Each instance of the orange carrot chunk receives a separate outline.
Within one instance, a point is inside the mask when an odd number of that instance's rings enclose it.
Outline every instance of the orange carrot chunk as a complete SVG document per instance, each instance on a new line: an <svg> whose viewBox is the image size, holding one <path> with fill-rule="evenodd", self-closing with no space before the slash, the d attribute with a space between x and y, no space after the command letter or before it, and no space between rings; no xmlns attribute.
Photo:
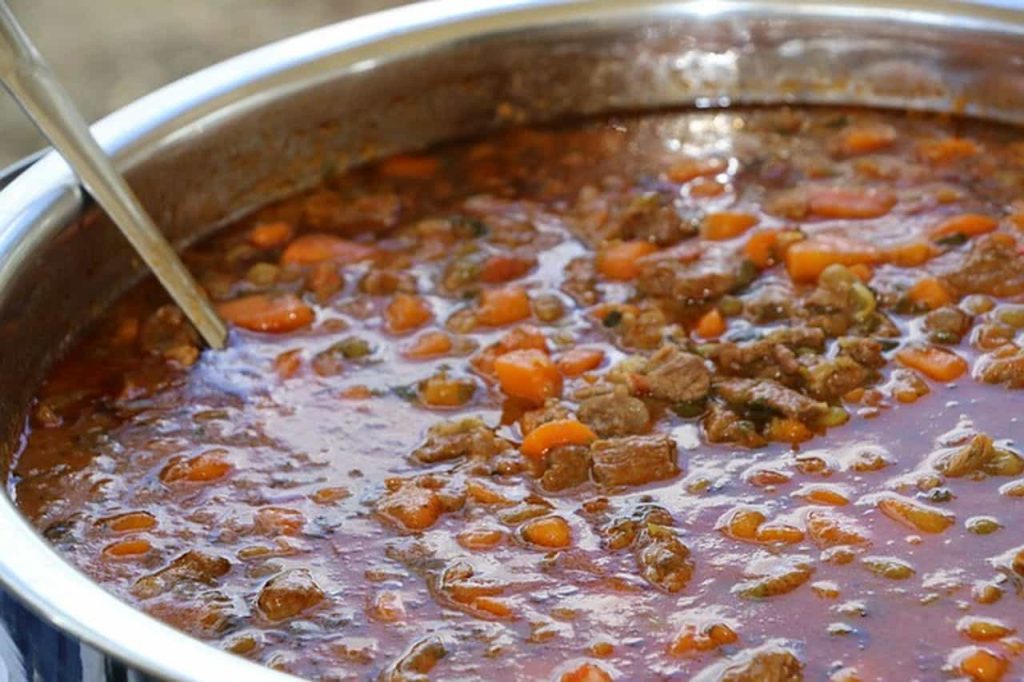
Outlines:
<svg viewBox="0 0 1024 682"><path fill-rule="evenodd" d="M907 293L909 299L914 303L932 310L951 303L954 299L947 287L938 279L932 276L925 276L912 285Z"/></svg>
<svg viewBox="0 0 1024 682"><path fill-rule="evenodd" d="M560 419L542 424L528 433L520 446L520 450L523 455L531 459L540 459L545 453L554 448L565 445L586 445L597 439L596 434L586 425L574 419Z"/></svg>
<svg viewBox="0 0 1024 682"><path fill-rule="evenodd" d="M568 547L571 543L571 530L569 525L561 516L546 516L529 521L524 524L521 531L524 539L532 544L542 547L554 549Z"/></svg>
<svg viewBox="0 0 1024 682"><path fill-rule="evenodd" d="M839 148L842 154L849 156L854 156L873 153L888 147L895 141L897 134L895 129L885 124L871 124L851 127L844 131L840 139Z"/></svg>
<svg viewBox="0 0 1024 682"><path fill-rule="evenodd" d="M879 261L880 255L876 248L869 244L834 235L822 235L794 243L786 250L785 261L787 270L792 280L798 283L813 283L828 266L835 264L849 266L859 264L871 265Z"/></svg>
<svg viewBox="0 0 1024 682"><path fill-rule="evenodd" d="M255 226L250 232L248 236L249 243L256 248L265 249L277 248L287 243L291 238L294 233L294 229L292 225L283 221L277 221L278 222L265 223Z"/></svg>
<svg viewBox="0 0 1024 682"><path fill-rule="evenodd" d="M152 548L150 542L144 539L129 539L116 542L106 546L103 551L106 556L117 558L133 557L148 553Z"/></svg>
<svg viewBox="0 0 1024 682"><path fill-rule="evenodd" d="M717 175L728 169L726 161L718 158L696 159L688 158L675 162L668 170L666 174L669 180L678 183L685 183L696 178Z"/></svg>
<svg viewBox="0 0 1024 682"><path fill-rule="evenodd" d="M452 341L448 334L438 331L432 331L419 336L410 346L406 348L404 354L407 358L419 360L443 355L451 350L452 346Z"/></svg>
<svg viewBox="0 0 1024 682"><path fill-rule="evenodd" d="M502 283L517 279L527 274L532 268L535 262L531 259L503 254L497 254L490 257L482 266L479 276L480 281L491 284Z"/></svg>
<svg viewBox="0 0 1024 682"><path fill-rule="evenodd" d="M484 325L497 326L507 324L528 318L531 314L529 298L525 290L519 287L507 287L496 289L490 289L482 292L478 309L476 315L478 321Z"/></svg>
<svg viewBox="0 0 1024 682"><path fill-rule="evenodd" d="M428 302L419 296L403 293L398 293L393 298L385 312L386 324L389 332L398 334L418 328L430 320L433 316L432 310Z"/></svg>
<svg viewBox="0 0 1024 682"><path fill-rule="evenodd" d="M590 662L586 662L561 675L560 682L612 682L613 678L609 673L599 666Z"/></svg>
<svg viewBox="0 0 1024 682"><path fill-rule="evenodd" d="M615 242L602 249L597 256L597 267L600 273L609 280L626 281L634 279L639 275L639 267L638 260L657 251L657 246L649 242L643 241Z"/></svg>
<svg viewBox="0 0 1024 682"><path fill-rule="evenodd" d="M758 218L751 214L739 212L715 212L706 215L701 226L701 236L706 239L719 241L732 239L739 236L758 223Z"/></svg>
<svg viewBox="0 0 1024 682"><path fill-rule="evenodd" d="M262 332L279 333L294 331L311 324L314 318L314 310L293 294L272 295L268 294L256 294L218 304L217 310L225 320L245 329Z"/></svg>
<svg viewBox="0 0 1024 682"><path fill-rule="evenodd" d="M847 188L833 187L814 188L810 195L808 207L813 215L824 218L841 219L867 219L880 217L888 213L896 204L896 196L887 190L851 187Z"/></svg>
<svg viewBox="0 0 1024 682"><path fill-rule="evenodd" d="M562 355L557 361L558 370L564 375L570 377L575 377L597 368L604 359L604 353L601 349L587 348L573 348Z"/></svg>
<svg viewBox="0 0 1024 682"><path fill-rule="evenodd" d="M940 164L962 159L975 155L979 152L978 146L974 141L964 138L950 137L922 142L918 147L918 155L924 160Z"/></svg>
<svg viewBox="0 0 1024 682"><path fill-rule="evenodd" d="M967 213L947 218L930 231L930 236L934 241L955 235L962 235L969 238L994 231L998 225L998 220L987 215Z"/></svg>
<svg viewBox="0 0 1024 682"><path fill-rule="evenodd" d="M752 234L743 248L744 256L760 269L768 268L776 262L775 248L778 242L779 231L775 230L764 230Z"/></svg>
<svg viewBox="0 0 1024 682"><path fill-rule="evenodd" d="M522 399L538 405L543 404L547 398L560 396L562 388L562 378L556 366L544 352L536 349L528 349L509 352L497 358L494 363L494 369L503 392L509 396Z"/></svg>
<svg viewBox="0 0 1024 682"><path fill-rule="evenodd" d="M717 308L713 308L698 319L693 331L699 336L705 339L715 339L721 336L726 330L727 324L721 313Z"/></svg>
<svg viewBox="0 0 1024 682"><path fill-rule="evenodd" d="M292 264L303 265L310 265L329 260L341 264L350 264L371 258L375 252L374 247L322 233L313 233L301 236L290 243L281 256L281 264L286 265Z"/></svg>
<svg viewBox="0 0 1024 682"><path fill-rule="evenodd" d="M968 367L967 362L957 354L947 349L931 346L915 346L902 349L897 354L897 359L901 364L916 370L937 381L947 382L955 380L966 372Z"/></svg>

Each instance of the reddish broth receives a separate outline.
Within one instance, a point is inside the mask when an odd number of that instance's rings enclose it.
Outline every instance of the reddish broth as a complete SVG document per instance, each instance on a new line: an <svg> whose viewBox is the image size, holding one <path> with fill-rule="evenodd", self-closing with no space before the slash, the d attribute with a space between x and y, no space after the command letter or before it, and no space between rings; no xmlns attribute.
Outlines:
<svg viewBox="0 0 1024 682"><path fill-rule="evenodd" d="M331 178L318 190L265 208L187 253L188 264L236 328L228 351L200 353L195 334L150 283L130 292L54 370L42 388L10 479L10 491L25 514L68 559L113 593L187 633L261 663L313 679L798 680L998 679L1019 674L1024 529L1015 522L1024 496L1018 393L1024 382L1024 258L1018 236L1024 225L1024 147L1016 130L956 119L871 111L766 109L648 115L507 133L418 155L398 157Z"/></svg>

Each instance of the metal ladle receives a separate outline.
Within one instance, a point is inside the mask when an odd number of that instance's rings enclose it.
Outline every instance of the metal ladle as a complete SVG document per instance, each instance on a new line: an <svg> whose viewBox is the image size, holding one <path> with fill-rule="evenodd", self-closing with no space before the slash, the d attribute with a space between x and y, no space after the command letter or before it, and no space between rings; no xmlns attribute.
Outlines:
<svg viewBox="0 0 1024 682"><path fill-rule="evenodd" d="M45 136L71 167L91 195L106 212L211 348L223 349L227 340L227 329L173 248L156 226L133 192L92 135L87 124L67 93L22 28L6 3L0 0L0 80Z"/></svg>

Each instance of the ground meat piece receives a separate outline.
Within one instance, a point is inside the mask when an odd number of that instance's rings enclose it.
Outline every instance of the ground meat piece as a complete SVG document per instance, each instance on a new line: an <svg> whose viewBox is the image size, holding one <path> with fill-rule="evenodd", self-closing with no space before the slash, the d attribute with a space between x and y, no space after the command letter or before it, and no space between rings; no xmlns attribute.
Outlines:
<svg viewBox="0 0 1024 682"><path fill-rule="evenodd" d="M141 599L151 598L174 588L177 584L185 582L195 582L211 585L231 569L230 561L222 557L192 550L178 557L168 566L153 574L143 577L136 581L132 588L132 594Z"/></svg>
<svg viewBox="0 0 1024 682"><path fill-rule="evenodd" d="M672 345L664 345L649 358L644 376L644 384L649 395L655 398L675 403L685 403L703 400L708 394L710 387L710 373L701 357L685 352Z"/></svg>
<svg viewBox="0 0 1024 682"><path fill-rule="evenodd" d="M258 605L263 614L273 622L292 618L322 602L325 596L307 569L294 569L283 572L271 579L262 587L258 599Z"/></svg>
<svg viewBox="0 0 1024 682"><path fill-rule="evenodd" d="M637 398L630 396L624 387L616 386L610 391L584 399L580 404L577 417L603 438L639 434L647 431L650 421L650 415L646 404Z"/></svg>
<svg viewBox="0 0 1024 682"><path fill-rule="evenodd" d="M660 246L671 246L686 238L694 236L697 230L693 223L682 219L674 205L672 195L647 192L631 198L627 207L614 220L617 234L621 239L650 241Z"/></svg>
<svg viewBox="0 0 1024 682"><path fill-rule="evenodd" d="M757 430L755 423L742 417L735 412L722 405L713 404L704 419L703 425L705 434L708 441L714 443L734 443L748 447L761 447L768 441Z"/></svg>
<svg viewBox="0 0 1024 682"><path fill-rule="evenodd" d="M964 335L968 333L972 324L972 317L961 309L951 305L946 305L928 313L924 320L924 328L928 333L931 340L937 343L959 343Z"/></svg>
<svg viewBox="0 0 1024 682"><path fill-rule="evenodd" d="M634 436L601 440L594 442L591 447L592 466L594 478L598 483L605 485L640 485L654 481L667 479L679 474L675 442L665 434L645 436Z"/></svg>
<svg viewBox="0 0 1024 682"><path fill-rule="evenodd" d="M744 316L756 324L760 324L793 317L793 308L795 301L795 295L791 288L775 283L771 283L755 288L743 297L743 310Z"/></svg>
<svg viewBox="0 0 1024 682"><path fill-rule="evenodd" d="M494 431L478 418L469 418L460 420L438 423L431 427L426 441L412 453L412 458L421 463L430 464L462 457L474 459L488 459L510 447L509 443L495 435Z"/></svg>
<svg viewBox="0 0 1024 682"><path fill-rule="evenodd" d="M773 380L767 379L727 379L715 384L715 391L734 408L747 412L761 412L766 410L794 418L806 423L812 423L824 416L828 409L827 404L808 397Z"/></svg>
<svg viewBox="0 0 1024 682"><path fill-rule="evenodd" d="M961 296L972 294L984 294L1001 297L1013 296L1024 292L1024 258L1013 241L1002 234L989 234L976 239L966 257L943 275L942 279Z"/></svg>
<svg viewBox="0 0 1024 682"><path fill-rule="evenodd" d="M1024 351L1013 345L1008 344L983 357L979 364L979 369L977 375L983 382L993 384L1001 384L1013 389L1024 388Z"/></svg>
<svg viewBox="0 0 1024 682"><path fill-rule="evenodd" d="M561 289L564 293L568 295L578 304L582 306L590 306L595 304L599 299L597 288L598 279L592 258L580 257L569 262L565 269Z"/></svg>
<svg viewBox="0 0 1024 682"><path fill-rule="evenodd" d="M191 366L199 357L199 339L196 331L180 309L174 305L166 305L158 308L142 323L139 335L139 343L142 350L175 362L184 366Z"/></svg>
<svg viewBox="0 0 1024 682"><path fill-rule="evenodd" d="M737 288L744 279L743 261L733 254L709 253L692 260L681 260L676 258L654 256L640 260L640 273L635 287L640 295L662 298L677 306L685 306L715 300Z"/></svg>
<svg viewBox="0 0 1024 682"><path fill-rule="evenodd" d="M861 337L843 337L838 340L839 355L848 357L867 368L878 369L886 365L887 361L882 353L883 349L882 344L873 339Z"/></svg>
<svg viewBox="0 0 1024 682"><path fill-rule="evenodd" d="M588 446L567 445L553 448L545 456L547 467L540 479L541 485L545 490L554 491L559 491L574 487L586 482L589 478L590 459Z"/></svg>
<svg viewBox="0 0 1024 682"><path fill-rule="evenodd" d="M771 640L756 648L744 650L725 660L707 667L693 678L693 682L802 682L804 678L802 670L804 666L793 650L780 640Z"/></svg>
<svg viewBox="0 0 1024 682"><path fill-rule="evenodd" d="M651 584L668 592L678 592L686 586L693 574L694 567L690 557L690 551L670 530L663 528L654 529L654 533L650 528L643 531L636 554L636 560L642 576Z"/></svg>
<svg viewBox="0 0 1024 682"><path fill-rule="evenodd" d="M852 358L844 356L840 356L833 359L824 359L811 366L808 372L806 388L809 395L819 400L828 401L835 401L850 391L866 384L871 378L871 372Z"/></svg>

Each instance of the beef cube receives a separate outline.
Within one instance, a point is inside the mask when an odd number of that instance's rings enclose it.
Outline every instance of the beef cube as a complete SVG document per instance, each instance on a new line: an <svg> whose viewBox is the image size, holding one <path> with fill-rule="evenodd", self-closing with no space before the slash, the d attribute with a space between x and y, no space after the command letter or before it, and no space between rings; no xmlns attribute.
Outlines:
<svg viewBox="0 0 1024 682"><path fill-rule="evenodd" d="M649 428L650 417L649 410L644 402L628 394L624 387L617 386L610 391L584 399L580 404L578 411L578 417L601 437L605 438L638 434L645 432Z"/></svg>
<svg viewBox="0 0 1024 682"><path fill-rule="evenodd" d="M591 447L592 468L595 481L603 485L615 486L622 485L640 485L673 477L679 473L675 442L665 434L645 436L634 436L601 440L594 442Z"/></svg>
<svg viewBox="0 0 1024 682"><path fill-rule="evenodd" d="M717 383L715 387L718 394L735 409L748 412L767 410L808 423L812 423L824 416L828 410L828 405L808 397L773 380L767 379L729 379Z"/></svg>
<svg viewBox="0 0 1024 682"><path fill-rule="evenodd" d="M648 361L645 376L645 382L649 393L652 397L674 403L683 403L704 400L710 389L710 373L705 364L703 359L696 355L684 352L671 345L664 345Z"/></svg>

